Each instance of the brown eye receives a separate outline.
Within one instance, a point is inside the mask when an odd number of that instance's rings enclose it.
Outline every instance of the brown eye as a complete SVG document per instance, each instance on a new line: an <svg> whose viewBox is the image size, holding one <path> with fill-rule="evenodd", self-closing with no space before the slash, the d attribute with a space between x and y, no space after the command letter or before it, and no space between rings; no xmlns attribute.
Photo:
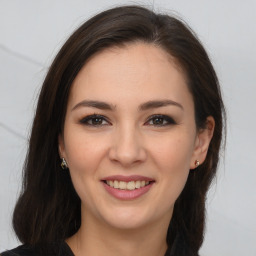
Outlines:
<svg viewBox="0 0 256 256"><path fill-rule="evenodd" d="M176 123L170 116L162 115L155 115L151 117L150 117L146 123L147 125L160 126L165 126L173 124L177 124Z"/></svg>
<svg viewBox="0 0 256 256"><path fill-rule="evenodd" d="M163 125L165 121L164 118L160 117L157 117L152 119L152 123L155 125Z"/></svg>
<svg viewBox="0 0 256 256"><path fill-rule="evenodd" d="M109 123L104 116L93 114L95 115L92 115L88 116L84 118L79 122L81 123L88 126L101 126L108 125Z"/></svg>
<svg viewBox="0 0 256 256"><path fill-rule="evenodd" d="M92 118L90 121L92 125L101 125L103 123L103 119L101 118L95 117L97 118Z"/></svg>

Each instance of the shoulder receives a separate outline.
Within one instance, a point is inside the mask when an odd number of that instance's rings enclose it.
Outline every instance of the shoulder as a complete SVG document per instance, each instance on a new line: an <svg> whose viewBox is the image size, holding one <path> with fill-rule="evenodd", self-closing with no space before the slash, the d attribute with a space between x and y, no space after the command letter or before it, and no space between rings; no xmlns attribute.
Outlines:
<svg viewBox="0 0 256 256"><path fill-rule="evenodd" d="M53 243L46 246L41 247L32 247L27 245L23 245L19 246L16 248L0 253L0 256L38 256L42 255L53 256L74 256L74 255L68 245L63 241L64 242Z"/></svg>
<svg viewBox="0 0 256 256"><path fill-rule="evenodd" d="M11 250L6 251L1 253L0 256L32 256L36 255L34 250L30 247L25 245L20 245L22 246L18 246L18 247Z"/></svg>

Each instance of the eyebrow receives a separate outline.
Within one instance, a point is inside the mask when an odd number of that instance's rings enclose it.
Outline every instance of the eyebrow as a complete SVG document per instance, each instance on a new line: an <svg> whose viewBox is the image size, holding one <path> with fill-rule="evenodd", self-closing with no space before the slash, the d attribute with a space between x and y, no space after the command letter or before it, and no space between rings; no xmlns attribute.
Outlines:
<svg viewBox="0 0 256 256"><path fill-rule="evenodd" d="M114 110L116 107L114 105L106 103L106 102L90 100L85 100L83 101L82 101L74 106L71 111L72 111L80 107L90 107L97 108L103 110Z"/></svg>
<svg viewBox="0 0 256 256"><path fill-rule="evenodd" d="M183 110L184 109L182 105L179 103L172 100L152 100L154 101L149 101L144 103L140 105L138 109L141 111L168 106L170 105L179 107L180 108ZM113 110L117 107L116 106L105 102L100 101L88 100L83 100L74 106L71 111L72 111L80 107L88 107L97 108L103 110Z"/></svg>
<svg viewBox="0 0 256 256"><path fill-rule="evenodd" d="M184 109L182 105L179 103L172 100L153 100L155 101L150 101L146 102L139 106L139 110L146 110L150 109L163 107L171 105L174 106L176 106L182 109L182 110Z"/></svg>

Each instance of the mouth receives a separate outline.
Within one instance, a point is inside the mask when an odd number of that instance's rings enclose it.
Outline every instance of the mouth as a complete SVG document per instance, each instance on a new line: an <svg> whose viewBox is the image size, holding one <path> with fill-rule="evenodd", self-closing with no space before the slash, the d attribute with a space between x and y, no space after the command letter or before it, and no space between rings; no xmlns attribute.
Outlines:
<svg viewBox="0 0 256 256"><path fill-rule="evenodd" d="M102 179L101 181L104 186L104 187L109 194L118 199L123 200L132 200L140 197L147 193L147 192L151 190L152 187L155 182L156 181L151 178L142 176L134 175L130 176L114 175L115 176L110 176Z"/></svg>
<svg viewBox="0 0 256 256"><path fill-rule="evenodd" d="M149 185L153 183L155 181L141 180L134 180L126 182L127 181L110 180L104 180L102 181L110 187L121 190L128 190L130 191L142 188Z"/></svg>

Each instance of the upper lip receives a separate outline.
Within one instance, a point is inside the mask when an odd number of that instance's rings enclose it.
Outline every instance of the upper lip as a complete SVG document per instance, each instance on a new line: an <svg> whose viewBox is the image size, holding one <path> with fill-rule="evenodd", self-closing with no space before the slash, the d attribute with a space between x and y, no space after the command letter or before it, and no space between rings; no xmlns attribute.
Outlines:
<svg viewBox="0 0 256 256"><path fill-rule="evenodd" d="M102 179L102 181L114 181L114 180L127 182L132 181L154 181L154 179L152 179L152 178L139 175L132 175L128 176L118 175L112 175L114 176L109 176Z"/></svg>

